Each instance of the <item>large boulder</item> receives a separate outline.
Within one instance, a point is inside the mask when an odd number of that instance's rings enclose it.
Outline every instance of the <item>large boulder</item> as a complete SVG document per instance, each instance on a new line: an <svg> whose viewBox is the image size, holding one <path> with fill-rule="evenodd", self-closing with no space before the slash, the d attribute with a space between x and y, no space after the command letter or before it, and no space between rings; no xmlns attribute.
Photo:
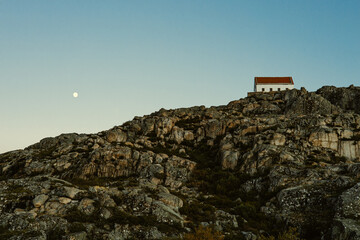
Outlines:
<svg viewBox="0 0 360 240"><path fill-rule="evenodd" d="M332 86L325 86L316 91L316 94L320 95L326 99L333 104L339 107L344 110L349 111L353 111L356 113L360 113L360 87L356 87L352 85L347 88L339 88Z"/></svg>
<svg viewBox="0 0 360 240"><path fill-rule="evenodd" d="M323 97L315 93L309 92L303 89L302 91L296 90L286 91L285 99L286 103L286 115L294 115L317 114L336 114L342 112L341 108L334 105L329 101Z"/></svg>

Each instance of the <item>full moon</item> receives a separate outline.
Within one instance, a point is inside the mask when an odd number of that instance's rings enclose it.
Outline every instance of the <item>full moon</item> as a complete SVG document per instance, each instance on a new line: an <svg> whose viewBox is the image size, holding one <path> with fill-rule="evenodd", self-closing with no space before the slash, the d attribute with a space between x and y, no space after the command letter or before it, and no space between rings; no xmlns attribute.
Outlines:
<svg viewBox="0 0 360 240"><path fill-rule="evenodd" d="M77 98L78 97L78 93L76 92L74 92L73 95L74 98Z"/></svg>

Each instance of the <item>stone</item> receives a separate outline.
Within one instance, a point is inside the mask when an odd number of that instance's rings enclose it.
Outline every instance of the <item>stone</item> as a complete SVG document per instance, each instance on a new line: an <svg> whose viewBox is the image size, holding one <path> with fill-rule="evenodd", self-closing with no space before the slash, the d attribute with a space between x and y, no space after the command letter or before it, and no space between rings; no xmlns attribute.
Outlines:
<svg viewBox="0 0 360 240"><path fill-rule="evenodd" d="M164 203L169 206L177 209L182 207L183 205L183 201L178 197L169 193L162 192L158 194L159 200L163 202Z"/></svg>
<svg viewBox="0 0 360 240"><path fill-rule="evenodd" d="M271 144L278 146L282 146L284 145L286 141L286 137L284 135L277 133L275 133L273 138L271 142Z"/></svg>
<svg viewBox="0 0 360 240"><path fill-rule="evenodd" d="M132 230L129 227L129 225L125 225L125 226L117 224L115 224L115 229L112 231L110 233L108 237L109 240L125 240L130 238Z"/></svg>
<svg viewBox="0 0 360 240"><path fill-rule="evenodd" d="M100 216L104 218L105 219L109 219L112 215L110 211L107 209L105 208L101 210Z"/></svg>
<svg viewBox="0 0 360 240"><path fill-rule="evenodd" d="M339 141L338 150L339 154L352 160L356 159L356 158L360 157L360 141Z"/></svg>
<svg viewBox="0 0 360 240"><path fill-rule="evenodd" d="M46 214L52 215L56 215L56 216L65 214L66 210L64 207L64 205L58 202L52 201L47 201L44 206L44 211L45 209Z"/></svg>
<svg viewBox="0 0 360 240"><path fill-rule="evenodd" d="M65 186L61 189L63 190L62 193L65 194L63 195L72 199L74 199L78 193L83 192L82 190L72 187L67 187Z"/></svg>
<svg viewBox="0 0 360 240"><path fill-rule="evenodd" d="M68 240L86 240L87 238L87 233L83 231L81 232L72 233L66 236L65 239Z"/></svg>
<svg viewBox="0 0 360 240"><path fill-rule="evenodd" d="M194 136L193 132L191 131L185 130L184 133L184 139L188 141L193 141L195 137Z"/></svg>
<svg viewBox="0 0 360 240"><path fill-rule="evenodd" d="M225 128L221 122L219 120L215 119L212 119L208 121L205 127L205 135L210 138L216 138L216 136L223 134L224 134L225 130Z"/></svg>
<svg viewBox="0 0 360 240"><path fill-rule="evenodd" d="M184 220L182 216L172 208L171 208L163 203L162 201L154 201L152 204L152 214L154 214L160 222L177 223L182 225Z"/></svg>
<svg viewBox="0 0 360 240"><path fill-rule="evenodd" d="M171 118L165 117L163 118L162 118L155 123L155 135L159 137L167 134L170 133L175 124L176 120Z"/></svg>
<svg viewBox="0 0 360 240"><path fill-rule="evenodd" d="M106 137L108 142L112 143L113 142L126 142L127 138L127 135L122 130L118 129L114 130L108 131Z"/></svg>
<svg viewBox="0 0 360 240"><path fill-rule="evenodd" d="M359 183L347 190L342 193L339 198L338 204L336 208L336 212L335 217L338 218L343 218L360 219L360 183Z"/></svg>
<svg viewBox="0 0 360 240"><path fill-rule="evenodd" d="M44 194L42 194L37 196L33 199L33 203L34 207L38 208L43 205L44 205L44 203L48 200L49 196Z"/></svg>
<svg viewBox="0 0 360 240"><path fill-rule="evenodd" d="M256 235L254 233L250 232L248 232L242 231L241 233L244 239L247 240L256 240L258 239Z"/></svg>
<svg viewBox="0 0 360 240"><path fill-rule="evenodd" d="M176 142L178 143L176 144L180 144L184 139L184 131L183 129L176 126L175 125L172 129L171 135L170 136L170 140L172 140Z"/></svg>
<svg viewBox="0 0 360 240"><path fill-rule="evenodd" d="M14 210L15 215L16 214L23 214L27 213L25 209L17 208Z"/></svg>
<svg viewBox="0 0 360 240"><path fill-rule="evenodd" d="M335 219L334 221L334 225L332 229L331 235L331 239L345 239L343 240L350 239L359 240L360 238L360 226L358 222L358 221L351 219Z"/></svg>
<svg viewBox="0 0 360 240"><path fill-rule="evenodd" d="M237 151L233 151L227 150L221 152L221 163L222 169L230 169L234 170L237 165L239 156L239 154Z"/></svg>
<svg viewBox="0 0 360 240"><path fill-rule="evenodd" d="M91 215L95 210L94 203L95 201L91 199L87 198L85 198L81 200L77 208L80 211L87 215Z"/></svg>
<svg viewBox="0 0 360 240"><path fill-rule="evenodd" d="M360 91L359 87L345 88L337 88L333 86L325 86L316 91L316 93L320 95L329 101L333 104L345 110L351 110L359 114L360 112Z"/></svg>
<svg viewBox="0 0 360 240"><path fill-rule="evenodd" d="M319 146L336 150L338 149L338 145L339 141L337 133L316 132L315 132L310 134L309 141L315 146Z"/></svg>
<svg viewBox="0 0 360 240"><path fill-rule="evenodd" d="M72 200L69 198L63 197L59 197L59 199L58 199L60 203L65 204L67 204L71 202Z"/></svg>
<svg viewBox="0 0 360 240"><path fill-rule="evenodd" d="M214 224L218 227L218 231L222 231L226 229L229 229L238 228L238 223L235 215L232 215L228 213L221 210L217 210L215 213L217 220Z"/></svg>
<svg viewBox="0 0 360 240"><path fill-rule="evenodd" d="M286 111L287 115L292 115L313 114L336 114L343 111L340 108L334 105L326 99L321 96L314 93L300 92L294 91L287 91L285 98L287 101L286 105L287 105Z"/></svg>
<svg viewBox="0 0 360 240"><path fill-rule="evenodd" d="M252 134L252 133L256 133L258 130L257 126L249 126L251 127L247 127L247 128L242 130L241 135Z"/></svg>
<svg viewBox="0 0 360 240"><path fill-rule="evenodd" d="M181 187L189 178L191 173L194 169L196 165L196 163L187 159L178 157L177 156L173 156L166 162L164 171L166 176L165 182L165 186L168 186L174 189L177 188Z"/></svg>

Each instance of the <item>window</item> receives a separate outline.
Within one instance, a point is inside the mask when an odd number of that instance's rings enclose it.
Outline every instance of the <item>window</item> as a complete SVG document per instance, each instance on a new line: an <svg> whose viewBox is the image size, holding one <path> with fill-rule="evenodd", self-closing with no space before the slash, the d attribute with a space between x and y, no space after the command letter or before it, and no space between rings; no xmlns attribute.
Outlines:
<svg viewBox="0 0 360 240"><path fill-rule="evenodd" d="M289 88L286 88L286 90L289 90Z"/></svg>
<svg viewBox="0 0 360 240"><path fill-rule="evenodd" d="M278 91L281 91L280 87L279 89L278 87Z"/></svg>
<svg viewBox="0 0 360 240"><path fill-rule="evenodd" d="M265 88L262 88L263 93L265 90Z"/></svg>
<svg viewBox="0 0 360 240"><path fill-rule="evenodd" d="M270 87L270 91L273 91L272 87L271 89Z"/></svg>

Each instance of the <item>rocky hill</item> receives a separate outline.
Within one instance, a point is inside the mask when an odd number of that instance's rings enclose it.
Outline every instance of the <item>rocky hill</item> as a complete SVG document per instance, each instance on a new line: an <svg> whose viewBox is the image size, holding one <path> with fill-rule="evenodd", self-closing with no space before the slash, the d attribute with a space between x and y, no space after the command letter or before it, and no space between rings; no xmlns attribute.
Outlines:
<svg viewBox="0 0 360 240"><path fill-rule="evenodd" d="M324 87L315 92L308 92L304 89L280 92L252 94L246 98L230 102L228 105L208 108L202 106L169 110L162 109L157 112L141 117L97 134L63 134L57 137L44 139L22 150L0 154L0 239L177 239L201 225L213 228L229 239L268 239L285 231L290 227L295 227L302 239L360 239L360 87L351 86L347 88Z"/></svg>

